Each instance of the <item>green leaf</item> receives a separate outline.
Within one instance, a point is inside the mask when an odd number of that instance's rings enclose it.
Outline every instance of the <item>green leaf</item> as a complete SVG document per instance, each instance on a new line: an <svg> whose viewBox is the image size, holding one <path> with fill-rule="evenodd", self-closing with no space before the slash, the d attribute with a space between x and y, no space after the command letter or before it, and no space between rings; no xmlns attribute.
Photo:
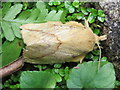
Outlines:
<svg viewBox="0 0 120 90"><path fill-rule="evenodd" d="M53 4L56 5L60 5L60 1L54 1Z"/></svg>
<svg viewBox="0 0 120 90"><path fill-rule="evenodd" d="M105 18L103 17L98 17L100 16L97 17L100 22L104 22Z"/></svg>
<svg viewBox="0 0 120 90"><path fill-rule="evenodd" d="M11 27L10 23L6 22L3 21L1 27L2 25L2 28L5 38L10 41L13 41L15 37Z"/></svg>
<svg viewBox="0 0 120 90"><path fill-rule="evenodd" d="M65 1L64 4L65 4L65 8L69 9L69 8L71 5L72 4L68 1Z"/></svg>
<svg viewBox="0 0 120 90"><path fill-rule="evenodd" d="M4 18L3 19L7 20L11 20L15 18L17 14L21 12L22 8L22 4L14 4L16 5L12 6L6 14Z"/></svg>
<svg viewBox="0 0 120 90"><path fill-rule="evenodd" d="M35 21L37 18L40 12L39 9L33 9L31 12L30 17L25 21Z"/></svg>
<svg viewBox="0 0 120 90"><path fill-rule="evenodd" d="M65 70L65 77L64 77L66 81L69 77L69 70L70 72L69 67L66 67Z"/></svg>
<svg viewBox="0 0 120 90"><path fill-rule="evenodd" d="M64 9L62 14L61 15L60 21L63 23L67 22L65 20L66 18L65 17L67 16L68 10Z"/></svg>
<svg viewBox="0 0 120 90"><path fill-rule="evenodd" d="M73 13L75 10L76 9L72 6L70 6L69 9L69 13Z"/></svg>
<svg viewBox="0 0 120 90"><path fill-rule="evenodd" d="M92 8L91 11L91 12L93 16L97 16L98 15L98 11L96 9Z"/></svg>
<svg viewBox="0 0 120 90"><path fill-rule="evenodd" d="M31 10L28 10L21 12L17 18L17 19L14 20L24 20L24 21L29 17L31 12L29 11Z"/></svg>
<svg viewBox="0 0 120 90"><path fill-rule="evenodd" d="M93 31L96 35L100 34L100 30L98 29L94 29Z"/></svg>
<svg viewBox="0 0 120 90"><path fill-rule="evenodd" d="M99 57L97 56L93 56L92 60L94 61L98 61Z"/></svg>
<svg viewBox="0 0 120 90"><path fill-rule="evenodd" d="M63 69L60 69L59 72L60 75L63 76L65 75L65 73Z"/></svg>
<svg viewBox="0 0 120 90"><path fill-rule="evenodd" d="M92 9L91 8L87 8L87 11L90 12L91 12Z"/></svg>
<svg viewBox="0 0 120 90"><path fill-rule="evenodd" d="M100 55L100 51L98 50L94 50L91 52L95 55Z"/></svg>
<svg viewBox="0 0 120 90"><path fill-rule="evenodd" d="M75 20L77 19L78 14L77 13L73 13L72 15L72 19Z"/></svg>
<svg viewBox="0 0 120 90"><path fill-rule="evenodd" d="M87 8L83 7L81 7L81 10L83 14L88 15Z"/></svg>
<svg viewBox="0 0 120 90"><path fill-rule="evenodd" d="M41 12L45 10L46 8L46 6L44 2L40 0L40 2L39 0L36 4L36 6Z"/></svg>
<svg viewBox="0 0 120 90"><path fill-rule="evenodd" d="M20 78L20 87L23 88L55 88L56 82L55 77L53 76L54 75L48 72L42 71L25 71L23 72L22 73L22 74Z"/></svg>
<svg viewBox="0 0 120 90"><path fill-rule="evenodd" d="M54 16L52 20L53 21L60 21L61 16L63 12L62 10L59 10Z"/></svg>
<svg viewBox="0 0 120 90"><path fill-rule="evenodd" d="M19 23L11 23L12 29L14 33L15 36L19 38L21 38L22 37L20 31L20 27L19 29L20 25Z"/></svg>
<svg viewBox="0 0 120 90"><path fill-rule="evenodd" d="M61 82L62 80L62 79L59 74L53 74L56 80L56 82Z"/></svg>
<svg viewBox="0 0 120 90"><path fill-rule="evenodd" d="M54 3L51 1L49 1L48 5L52 6Z"/></svg>
<svg viewBox="0 0 120 90"><path fill-rule="evenodd" d="M16 38L15 40L11 42L7 41L4 42L2 46L2 54L0 56L2 55L2 66L4 66L9 64L17 59L20 55L21 51L23 47L23 41L19 39Z"/></svg>
<svg viewBox="0 0 120 90"><path fill-rule="evenodd" d="M79 20L83 18L84 18L84 17L83 13L78 13L77 16L78 21Z"/></svg>
<svg viewBox="0 0 120 90"><path fill-rule="evenodd" d="M92 59L94 57L93 54L89 53L88 53L85 58L88 59Z"/></svg>
<svg viewBox="0 0 120 90"><path fill-rule="evenodd" d="M93 23L94 22L96 17L91 13L90 13L87 20L89 23Z"/></svg>
<svg viewBox="0 0 120 90"><path fill-rule="evenodd" d="M67 16L67 20L71 21L72 20L72 16Z"/></svg>
<svg viewBox="0 0 120 90"><path fill-rule="evenodd" d="M99 71L98 70L98 62L90 62L92 61L81 64L79 64L76 66L81 68L77 69L72 69L71 74L70 72L69 79L67 81L67 87L70 88L114 88L115 84L115 72L112 64L107 62L101 62L101 67Z"/></svg>
<svg viewBox="0 0 120 90"><path fill-rule="evenodd" d="M44 22L46 17L48 14L48 10L46 8L43 12L42 10L38 17L36 21L39 22Z"/></svg>
<svg viewBox="0 0 120 90"><path fill-rule="evenodd" d="M2 19L2 9L0 9L0 23Z"/></svg>
<svg viewBox="0 0 120 90"><path fill-rule="evenodd" d="M78 0L73 0L75 1L71 4L76 8L79 8L79 1Z"/></svg>
<svg viewBox="0 0 120 90"><path fill-rule="evenodd" d="M61 64L54 64L54 68L60 68L61 66Z"/></svg>
<svg viewBox="0 0 120 90"><path fill-rule="evenodd" d="M102 15L103 14L103 10L98 10L98 15Z"/></svg>
<svg viewBox="0 0 120 90"><path fill-rule="evenodd" d="M51 10L53 11L49 11L51 12L46 16L45 21L51 21L56 13L56 11L55 10Z"/></svg>
<svg viewBox="0 0 120 90"><path fill-rule="evenodd" d="M62 17L61 17L63 13L62 9L61 11L60 9L57 13L55 10L53 10L46 16L45 21L60 21ZM63 16L63 18L64 18L64 17Z"/></svg>
<svg viewBox="0 0 120 90"><path fill-rule="evenodd" d="M107 61L107 57L103 57L102 56L101 61Z"/></svg>
<svg viewBox="0 0 120 90"><path fill-rule="evenodd" d="M2 15L2 17L9 11L11 4L10 2L7 2L3 4Z"/></svg>

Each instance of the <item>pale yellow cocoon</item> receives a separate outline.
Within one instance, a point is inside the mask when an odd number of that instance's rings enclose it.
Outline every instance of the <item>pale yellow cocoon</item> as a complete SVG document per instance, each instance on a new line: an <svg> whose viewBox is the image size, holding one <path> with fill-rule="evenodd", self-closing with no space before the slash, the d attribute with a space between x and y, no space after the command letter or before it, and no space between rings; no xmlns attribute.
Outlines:
<svg viewBox="0 0 120 90"><path fill-rule="evenodd" d="M105 37L100 37L94 34L90 28L86 20L85 25L85 26L80 23L73 21L68 22L65 24L60 23L62 22L57 22L49 21L51 22L36 24L26 24L21 26L22 30L21 31L24 42L26 45L26 47L23 53L25 63L26 62L37 64L45 64L58 63L71 62L75 62L82 61L87 53L93 50L94 47L96 43L98 43L100 39L104 41Z"/></svg>

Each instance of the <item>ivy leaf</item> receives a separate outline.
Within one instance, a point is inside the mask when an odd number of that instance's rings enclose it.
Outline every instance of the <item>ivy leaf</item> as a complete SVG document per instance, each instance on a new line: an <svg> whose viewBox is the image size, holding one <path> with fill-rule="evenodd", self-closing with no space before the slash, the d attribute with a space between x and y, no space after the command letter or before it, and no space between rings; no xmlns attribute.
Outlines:
<svg viewBox="0 0 120 90"><path fill-rule="evenodd" d="M101 67L99 71L98 70L98 62L94 62L90 61L91 62L87 62L82 64L80 64L76 66L81 68L77 69L72 69L71 74L70 72L69 79L67 81L67 87L70 88L114 88L115 84L115 72L112 64L108 62L101 62Z"/></svg>
<svg viewBox="0 0 120 90"><path fill-rule="evenodd" d="M20 87L23 88L55 88L56 82L55 77L54 79L54 75L49 72L41 71L25 71L23 72L22 73L22 74L20 78Z"/></svg>
<svg viewBox="0 0 120 90"><path fill-rule="evenodd" d="M2 56L2 66L3 66L7 65L11 63L19 57L22 49L23 47L23 41L19 39L15 38L15 40L11 42L7 41L4 42L2 46L2 54L0 56Z"/></svg>

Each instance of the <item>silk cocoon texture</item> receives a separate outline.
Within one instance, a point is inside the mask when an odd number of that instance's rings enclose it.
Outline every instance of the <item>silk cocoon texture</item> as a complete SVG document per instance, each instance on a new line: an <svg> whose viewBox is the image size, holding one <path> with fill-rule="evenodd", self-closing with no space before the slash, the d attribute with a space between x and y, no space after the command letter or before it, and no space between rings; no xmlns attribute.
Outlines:
<svg viewBox="0 0 120 90"><path fill-rule="evenodd" d="M75 62L82 61L87 53L93 50L94 47L97 42L99 42L100 38L99 36L95 35L89 27L87 21L85 22L85 26L80 23L73 21L68 22L65 24L60 23L62 22L57 22L49 21L49 22L37 24L26 24L21 26L22 30L21 31L24 42L26 45L26 47L23 53L25 63L26 62L37 64L45 64L58 63L71 62Z"/></svg>

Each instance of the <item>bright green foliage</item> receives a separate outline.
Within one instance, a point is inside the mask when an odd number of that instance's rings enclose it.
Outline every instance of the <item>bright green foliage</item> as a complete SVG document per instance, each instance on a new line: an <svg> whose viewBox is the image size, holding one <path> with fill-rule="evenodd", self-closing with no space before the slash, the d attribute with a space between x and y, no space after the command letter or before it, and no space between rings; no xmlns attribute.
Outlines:
<svg viewBox="0 0 120 90"><path fill-rule="evenodd" d="M61 66L61 64L54 64L54 68L60 68Z"/></svg>
<svg viewBox="0 0 120 90"><path fill-rule="evenodd" d="M115 84L115 74L113 66L111 63L103 62L101 62L101 67L99 71L98 70L98 62L88 62L81 64L80 64L76 66L80 68L78 69L72 69L71 73L70 73L68 81L67 79L67 84L68 88L114 88Z"/></svg>
<svg viewBox="0 0 120 90"><path fill-rule="evenodd" d="M100 30L98 29L94 29L93 32L97 35L101 34L100 33Z"/></svg>
<svg viewBox="0 0 120 90"><path fill-rule="evenodd" d="M83 14L88 15L88 13L87 8L83 7L81 7L81 10Z"/></svg>
<svg viewBox="0 0 120 90"><path fill-rule="evenodd" d="M19 26L19 24L9 23L9 21L14 19L18 13L20 13L22 9L22 4L15 4L15 5L10 7L11 4L9 3L5 3L2 10L3 10L4 13L2 14L5 16L2 16L3 18L2 24L1 24L3 32L7 40L12 41L14 40L15 36L19 38L21 38L20 31L19 30L21 29L17 28L17 29L15 32L16 26L16 25Z"/></svg>
<svg viewBox="0 0 120 90"><path fill-rule="evenodd" d="M72 4L75 8L79 8L79 4L80 6L79 1L80 0L74 0Z"/></svg>
<svg viewBox="0 0 120 90"><path fill-rule="evenodd" d="M1 53L0 57L2 57L2 66L4 66L16 60L20 55L22 49L24 45L23 46L23 41L19 39L15 38L15 40L13 42L5 41L2 46L2 55Z"/></svg>
<svg viewBox="0 0 120 90"><path fill-rule="evenodd" d="M104 22L105 18L104 19L105 15L104 12L102 10L98 10L98 20L102 22Z"/></svg>
<svg viewBox="0 0 120 90"><path fill-rule="evenodd" d="M96 17L91 13L90 13L87 20L88 20L89 23L91 23L95 22Z"/></svg>
<svg viewBox="0 0 120 90"><path fill-rule="evenodd" d="M102 56L101 61L107 61L107 57L103 57Z"/></svg>
<svg viewBox="0 0 120 90"><path fill-rule="evenodd" d="M120 81L116 81L115 84L117 89L118 88L120 87Z"/></svg>
<svg viewBox="0 0 120 90"><path fill-rule="evenodd" d="M55 78L54 78L53 74L49 73L50 72L40 71L26 71L22 72L22 74L20 78L20 87L23 88L55 88L56 82Z"/></svg>
<svg viewBox="0 0 120 90"><path fill-rule="evenodd" d="M77 16L78 21L79 20L84 18L84 14L82 13L78 13Z"/></svg>

